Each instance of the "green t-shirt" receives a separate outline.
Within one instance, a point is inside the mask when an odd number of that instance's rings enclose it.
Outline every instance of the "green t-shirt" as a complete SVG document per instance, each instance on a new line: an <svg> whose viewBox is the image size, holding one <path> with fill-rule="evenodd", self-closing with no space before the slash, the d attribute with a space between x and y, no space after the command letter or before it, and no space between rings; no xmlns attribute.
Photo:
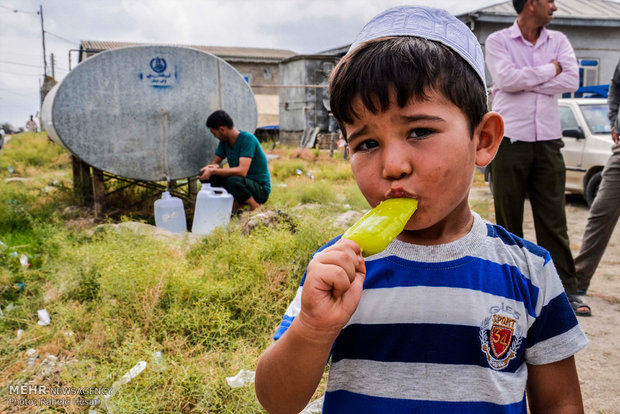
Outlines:
<svg viewBox="0 0 620 414"><path fill-rule="evenodd" d="M220 142L215 153L219 157L227 159L230 168L239 167L239 159L242 157L247 157L252 159L248 172L246 177L255 181L263 185L270 194L270 176L267 159L263 151L257 138L252 134L241 130L232 148L228 143Z"/></svg>

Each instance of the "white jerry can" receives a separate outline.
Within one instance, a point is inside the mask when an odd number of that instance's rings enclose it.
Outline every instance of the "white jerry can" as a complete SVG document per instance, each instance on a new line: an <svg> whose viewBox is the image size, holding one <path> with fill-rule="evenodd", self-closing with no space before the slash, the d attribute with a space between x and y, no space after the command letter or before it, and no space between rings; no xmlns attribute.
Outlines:
<svg viewBox="0 0 620 414"><path fill-rule="evenodd" d="M174 197L167 191L162 192L162 198L155 201L154 205L155 215L155 222L157 227L164 228L172 232L181 233L187 231L187 228L185 212L182 200L178 197Z"/></svg>
<svg viewBox="0 0 620 414"><path fill-rule="evenodd" d="M223 188L217 187L213 187L209 184L204 184L197 196L192 229L192 233L207 235L217 227L223 227L227 225L231 216L234 197Z"/></svg>

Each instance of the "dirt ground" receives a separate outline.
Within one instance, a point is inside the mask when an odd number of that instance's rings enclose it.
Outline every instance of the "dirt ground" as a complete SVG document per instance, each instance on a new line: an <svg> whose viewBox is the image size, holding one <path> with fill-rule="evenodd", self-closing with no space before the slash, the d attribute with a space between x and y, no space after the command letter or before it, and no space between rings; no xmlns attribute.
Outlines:
<svg viewBox="0 0 620 414"><path fill-rule="evenodd" d="M585 409L585 413L608 414L614 413L620 414L620 354L616 352L620 341L620 226L616 226L614 233L593 279L587 295L582 298L592 309L592 317L580 317L579 321L590 341L589 345L576 355L576 359ZM568 196L566 209L571 247L574 255L578 254L589 211L587 205L580 197ZM535 242L535 235L529 204L526 203L526 210L524 222L524 237ZM491 199L492 195L487 188L475 188L472 192L472 198L486 198Z"/></svg>

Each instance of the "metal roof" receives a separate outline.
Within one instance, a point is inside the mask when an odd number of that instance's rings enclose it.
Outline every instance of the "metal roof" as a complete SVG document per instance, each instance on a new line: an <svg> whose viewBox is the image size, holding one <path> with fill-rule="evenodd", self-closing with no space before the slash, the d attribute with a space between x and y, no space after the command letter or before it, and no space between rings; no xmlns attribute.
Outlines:
<svg viewBox="0 0 620 414"><path fill-rule="evenodd" d="M167 44L166 46L180 46L194 48L217 56L229 62L250 62L277 63L282 60L295 55L296 53L290 50L280 49L258 48L238 47L209 46L189 45L171 45ZM153 45L153 43L146 43L107 41L85 40L80 41L80 49L84 50L90 54L121 47L134 46Z"/></svg>
<svg viewBox="0 0 620 414"><path fill-rule="evenodd" d="M558 9L555 13L552 24L561 25L582 25L589 26L596 25L620 27L620 3L606 0L556 0L555 3ZM469 15L479 21L502 22L513 22L516 17L516 13L514 9L511 1L507 1L471 12Z"/></svg>

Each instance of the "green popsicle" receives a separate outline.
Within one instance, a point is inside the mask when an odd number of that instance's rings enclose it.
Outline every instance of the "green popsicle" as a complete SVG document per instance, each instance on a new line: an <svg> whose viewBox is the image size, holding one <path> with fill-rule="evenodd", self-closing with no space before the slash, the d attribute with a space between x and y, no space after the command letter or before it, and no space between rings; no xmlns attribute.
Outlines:
<svg viewBox="0 0 620 414"><path fill-rule="evenodd" d="M402 232L407 222L416 210L418 205L418 200L411 198L390 198L382 202L377 206L369 211L348 229L345 232L342 237L354 241L359 244L362 250L362 255L365 257L378 253L384 250L394 238Z"/></svg>

